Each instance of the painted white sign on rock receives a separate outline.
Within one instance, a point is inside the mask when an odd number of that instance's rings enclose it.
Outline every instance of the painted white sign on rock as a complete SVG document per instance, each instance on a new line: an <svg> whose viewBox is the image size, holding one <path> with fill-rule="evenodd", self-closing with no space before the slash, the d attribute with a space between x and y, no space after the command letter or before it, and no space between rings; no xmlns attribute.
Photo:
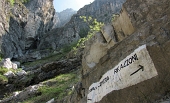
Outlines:
<svg viewBox="0 0 170 103"><path fill-rule="evenodd" d="M87 96L87 103L94 103L99 101L106 95L111 92L115 90L119 90L136 84L148 79L149 79L158 75L152 60L147 50L146 45L143 45L138 48L132 53L120 62L119 63L119 64L112 69L106 72L102 77L99 82L93 83L89 88L89 92Z"/></svg>

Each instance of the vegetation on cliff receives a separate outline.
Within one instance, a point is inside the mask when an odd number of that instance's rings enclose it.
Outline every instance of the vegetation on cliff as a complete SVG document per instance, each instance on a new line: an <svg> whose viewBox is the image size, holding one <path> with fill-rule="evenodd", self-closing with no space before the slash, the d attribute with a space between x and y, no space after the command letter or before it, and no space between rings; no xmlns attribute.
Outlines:
<svg viewBox="0 0 170 103"><path fill-rule="evenodd" d="M4 84L8 82L7 76L6 78L4 75L8 70L7 68L1 67L0 68L0 84Z"/></svg>
<svg viewBox="0 0 170 103"><path fill-rule="evenodd" d="M87 32L86 36L87 35L88 36L79 39L79 41L78 41L76 46L74 48L73 46L73 50L75 51L76 54L78 48L84 48L85 46L85 42L91 38L95 33L96 32L100 32L101 28L104 24L104 23L96 21L98 20L94 18L93 19L90 15L89 17L84 16L80 16L81 19L83 19L83 21L87 23L89 28L91 29ZM86 31L82 32L84 33L85 32L86 34Z"/></svg>
<svg viewBox="0 0 170 103"><path fill-rule="evenodd" d="M78 71L74 71L69 73L63 74L60 75L55 77L55 78L47 80L47 81L42 82L42 84L46 84L38 89L39 94L35 97L29 98L25 101L22 103L45 103L51 99L52 99L53 97L56 102L61 101L66 97L70 96L74 91L74 88L73 88L75 84L79 81L79 76L76 76L80 74L78 69Z"/></svg>
<svg viewBox="0 0 170 103"><path fill-rule="evenodd" d="M18 1L22 3L26 3L30 1L28 0L8 0L8 3L9 1L11 5L15 5L13 4Z"/></svg>

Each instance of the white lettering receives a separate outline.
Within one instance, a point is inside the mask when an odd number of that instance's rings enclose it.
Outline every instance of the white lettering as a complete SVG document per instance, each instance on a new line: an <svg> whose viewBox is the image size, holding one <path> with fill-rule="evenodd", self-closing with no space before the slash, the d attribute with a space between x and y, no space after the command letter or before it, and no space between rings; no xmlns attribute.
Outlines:
<svg viewBox="0 0 170 103"><path fill-rule="evenodd" d="M146 48L146 45L142 45L144 46L141 46L119 63L119 64L107 72L103 75L99 82L93 83L89 88L89 92L87 96L87 103L94 103L99 101L106 95L111 92L115 90L119 90L136 84L148 79L149 79L158 75L152 60Z"/></svg>

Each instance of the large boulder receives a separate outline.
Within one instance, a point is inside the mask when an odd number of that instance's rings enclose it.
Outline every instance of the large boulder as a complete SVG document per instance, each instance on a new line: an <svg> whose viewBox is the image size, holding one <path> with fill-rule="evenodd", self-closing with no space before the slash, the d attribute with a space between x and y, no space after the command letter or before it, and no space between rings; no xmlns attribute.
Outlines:
<svg viewBox="0 0 170 103"><path fill-rule="evenodd" d="M7 59L3 59L0 64L0 66L4 67L8 69L18 69L18 66L21 66L19 64L21 63L17 62L13 62L9 59L11 58L5 58Z"/></svg>
<svg viewBox="0 0 170 103"><path fill-rule="evenodd" d="M169 66L170 58L169 52L170 36L169 32L170 30L169 20L170 14L170 2L167 0L162 1L156 0L143 1L139 0L127 0L123 7L122 11L116 20L112 24L114 28L115 32L115 36L117 37L117 42L109 48L103 49L105 48L97 49L95 48L94 44L101 45L97 42L101 39L99 38L93 39L99 34L97 34L90 40L85 44L87 45L85 49L82 62L83 66L82 77L82 87L85 88L85 96L80 100L76 101L77 103L81 103L81 101L88 103L95 103L93 102L102 103L154 103L162 98L166 97L169 92L170 80L169 82L170 74L170 70ZM105 37L107 42L114 39L108 39L109 36L105 36L107 34L103 33L101 34ZM101 52L105 54L99 57L97 54ZM110 44L105 43L106 46ZM165 103L167 101L160 101ZM92 65L93 62L96 65ZM91 64L89 67L89 62Z"/></svg>

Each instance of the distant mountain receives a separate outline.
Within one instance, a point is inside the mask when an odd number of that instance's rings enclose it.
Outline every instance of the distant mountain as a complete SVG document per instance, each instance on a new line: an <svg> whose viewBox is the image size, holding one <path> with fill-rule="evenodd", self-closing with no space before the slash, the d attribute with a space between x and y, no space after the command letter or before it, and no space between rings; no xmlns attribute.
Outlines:
<svg viewBox="0 0 170 103"><path fill-rule="evenodd" d="M78 12L70 8L65 10L64 10L61 12L56 12L54 16L54 24L56 24L52 27L55 28L62 27L63 26L68 22L69 22L72 16Z"/></svg>
<svg viewBox="0 0 170 103"><path fill-rule="evenodd" d="M77 11L77 15L83 15L88 17L89 16L90 16L97 19L98 21L106 23L110 23L110 22L112 18L113 14L118 13L119 13L120 9L121 11L122 5L125 1L126 0L95 0L94 2L88 5L85 5L84 7Z"/></svg>

